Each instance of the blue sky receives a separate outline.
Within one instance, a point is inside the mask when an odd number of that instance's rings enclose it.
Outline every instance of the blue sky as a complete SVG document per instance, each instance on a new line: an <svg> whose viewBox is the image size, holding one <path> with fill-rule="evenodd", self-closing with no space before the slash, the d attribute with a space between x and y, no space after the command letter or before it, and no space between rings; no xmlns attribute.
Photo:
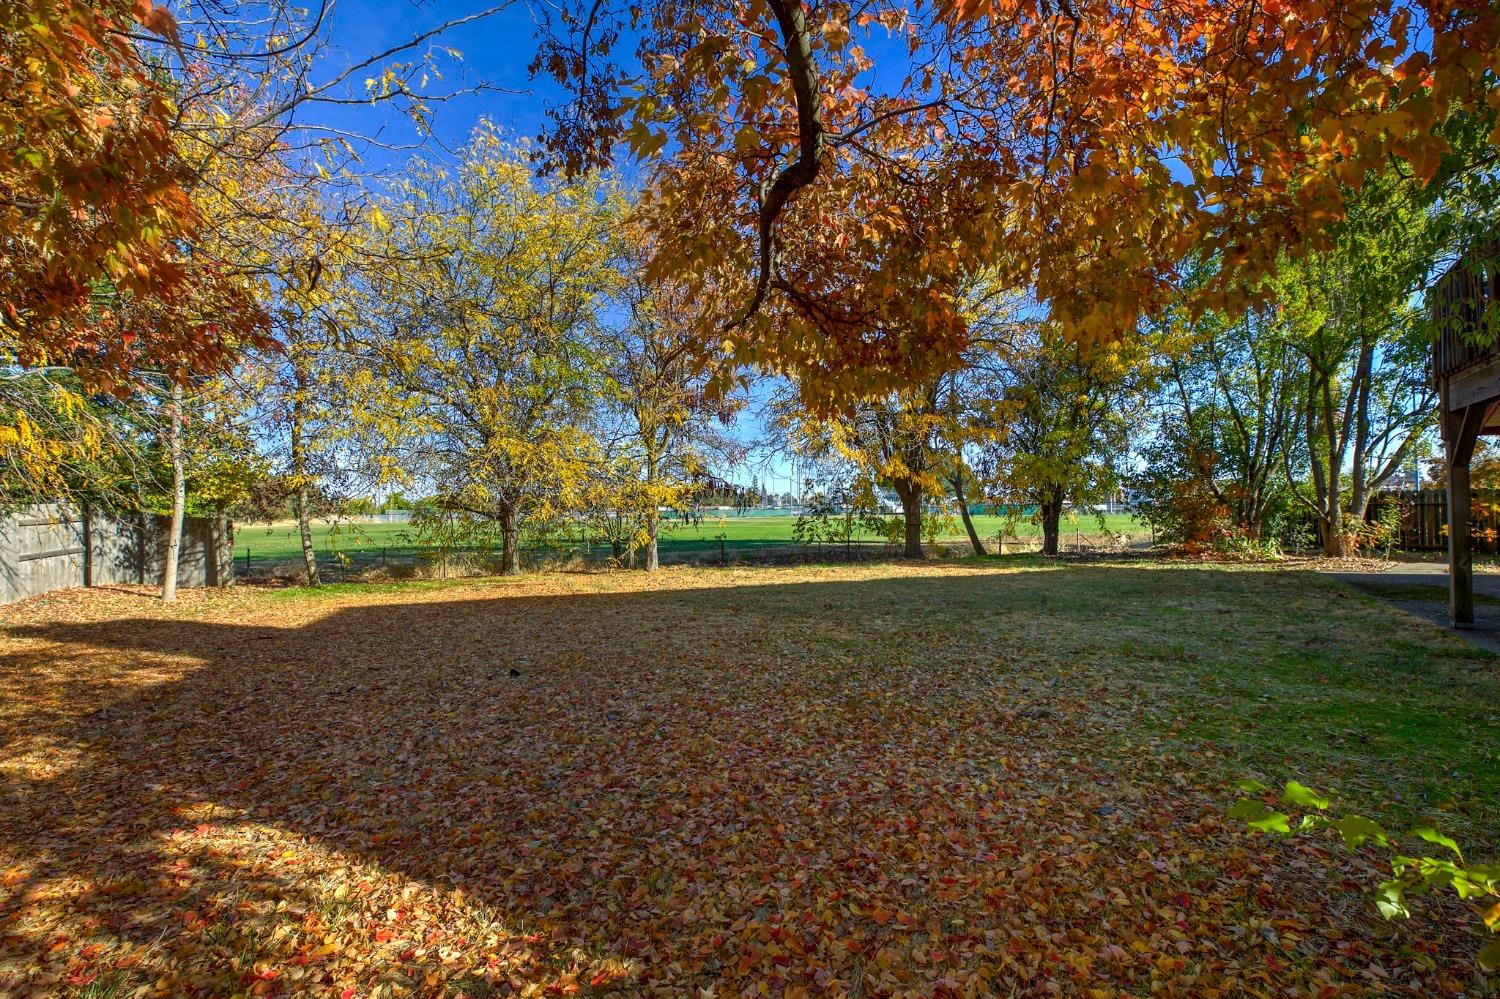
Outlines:
<svg viewBox="0 0 1500 999"><path fill-rule="evenodd" d="M432 42L432 48L452 47L461 53L456 60L439 51L436 58L444 79L430 81L431 93L483 83L504 89L454 98L435 107L432 124L439 142L451 148L459 145L481 117L487 117L508 130L533 138L544 125L543 104L557 100L561 92L547 79L532 81L526 71L535 49L533 18L526 3L517 3L505 11L449 31ZM342 0L334 8L327 31L326 74L405 41L448 20L485 9L485 5L407 0ZM331 123L370 135L380 130L382 139L399 144L417 141L417 132L396 109L322 106L310 110L307 120ZM405 155L371 149L367 158L371 166L389 167Z"/></svg>

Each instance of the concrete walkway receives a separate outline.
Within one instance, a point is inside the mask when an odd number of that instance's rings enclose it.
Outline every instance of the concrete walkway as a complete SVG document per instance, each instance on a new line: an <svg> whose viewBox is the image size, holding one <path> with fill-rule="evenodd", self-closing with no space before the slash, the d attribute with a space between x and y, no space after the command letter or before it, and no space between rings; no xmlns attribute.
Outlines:
<svg viewBox="0 0 1500 999"><path fill-rule="evenodd" d="M1451 627L1448 604L1448 573L1446 564L1433 562L1394 563L1384 571L1354 572L1330 572L1332 576L1365 592L1388 600L1397 608L1446 628ZM1475 573L1473 577L1475 600L1475 623L1473 629L1458 629L1454 632L1478 646L1500 655L1500 573Z"/></svg>

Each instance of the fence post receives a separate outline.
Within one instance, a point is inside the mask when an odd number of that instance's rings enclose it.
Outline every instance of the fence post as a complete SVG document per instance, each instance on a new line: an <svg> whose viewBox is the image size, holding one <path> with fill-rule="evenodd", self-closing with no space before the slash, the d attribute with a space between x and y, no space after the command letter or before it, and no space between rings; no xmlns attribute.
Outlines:
<svg viewBox="0 0 1500 999"><path fill-rule="evenodd" d="M88 587L94 587L92 520L92 511L90 505L86 502L81 506L82 526L83 560L83 586Z"/></svg>
<svg viewBox="0 0 1500 999"><path fill-rule="evenodd" d="M137 526L136 537L136 553L137 583L143 585L147 583L147 566L149 537L152 521L147 514L139 514L134 519Z"/></svg>
<svg viewBox="0 0 1500 999"><path fill-rule="evenodd" d="M0 603L8 603L28 596L21 587L19 575L19 513L0 513Z"/></svg>

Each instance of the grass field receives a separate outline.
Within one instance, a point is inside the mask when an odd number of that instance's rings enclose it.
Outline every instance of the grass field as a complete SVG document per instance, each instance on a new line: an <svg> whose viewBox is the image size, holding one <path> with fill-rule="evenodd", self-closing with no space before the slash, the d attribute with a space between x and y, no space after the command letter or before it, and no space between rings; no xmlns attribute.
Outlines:
<svg viewBox="0 0 1500 999"><path fill-rule="evenodd" d="M1411 922L1383 923L1371 902L1379 852L1352 853L1320 836L1275 841L1224 819L1231 777L1297 778L1395 826L1430 814L1478 860L1500 852L1500 672L1491 656L1325 577L1260 569L1139 563L1060 565L1021 557L909 564L537 574L508 580L191 592L169 609L143 589L59 592L4 611L0 658L0 995L667 996L1491 996L1495 989L1470 964L1483 935L1468 908L1440 894L1421 900Z"/></svg>
<svg viewBox="0 0 1500 999"><path fill-rule="evenodd" d="M697 523L672 523L663 534L661 545L667 551L682 549L704 550L717 546L721 532L729 549L792 543L796 517L788 515L741 515L710 516ZM354 553L409 547L417 541L408 524L377 523L349 524L334 527L320 522L313 527L314 548L321 554L336 550ZM294 524L236 524L235 556L242 560L249 551L253 562L263 560L277 561L301 558L301 540ZM1146 536L1150 531L1126 513L1105 516L1104 528L1111 533ZM1101 532L1098 517L1084 516L1064 521L1064 537L1076 534L1097 535ZM995 516L975 516L976 529L993 547L993 538L1005 525L1003 518ZM1040 540L1040 526L1024 520L1016 526L1017 538L1024 543ZM964 539L962 525L956 519L952 530L944 533L949 541ZM858 537L873 541L874 535L861 533Z"/></svg>

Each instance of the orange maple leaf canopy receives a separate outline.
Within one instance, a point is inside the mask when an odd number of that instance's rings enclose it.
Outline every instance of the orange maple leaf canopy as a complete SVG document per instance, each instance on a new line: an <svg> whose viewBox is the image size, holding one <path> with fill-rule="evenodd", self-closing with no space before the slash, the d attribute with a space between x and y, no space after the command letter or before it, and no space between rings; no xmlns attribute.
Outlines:
<svg viewBox="0 0 1500 999"><path fill-rule="evenodd" d="M1441 128L1455 114L1494 116L1500 10L1485 2L1162 0L964 0L927 7L869 3L851 23L848 6L780 0L651 5L630 22L551 40L575 57L538 61L585 98L557 111L551 149L570 167L605 161L618 138L652 163L655 182L645 210L661 248L655 267L699 289L705 343L738 359L796 373L824 398L849 398L955 364L966 340L962 292L979 272L1032 294L1075 337L1098 340L1126 335L1173 290L1179 266L1192 256L1214 256L1219 274L1199 293L1199 305L1233 309L1251 303L1281 254L1317 246L1367 174L1396 159L1423 180L1433 177L1447 148ZM638 33L639 92L628 91L613 53L630 27Z"/></svg>
<svg viewBox="0 0 1500 999"><path fill-rule="evenodd" d="M146 0L88 3L39 1L7 5L0 19L9 100L0 111L0 124L12 145L11 154L0 160L0 359L12 364L74 366L95 388L122 390L130 371L146 366L179 375L213 368L223 361L231 344L254 335L263 320L247 290L214 262L188 252L200 221L185 187L192 175L175 145L171 125L174 112L166 84L147 67L134 39L137 27L178 45L177 26L169 11Z"/></svg>

